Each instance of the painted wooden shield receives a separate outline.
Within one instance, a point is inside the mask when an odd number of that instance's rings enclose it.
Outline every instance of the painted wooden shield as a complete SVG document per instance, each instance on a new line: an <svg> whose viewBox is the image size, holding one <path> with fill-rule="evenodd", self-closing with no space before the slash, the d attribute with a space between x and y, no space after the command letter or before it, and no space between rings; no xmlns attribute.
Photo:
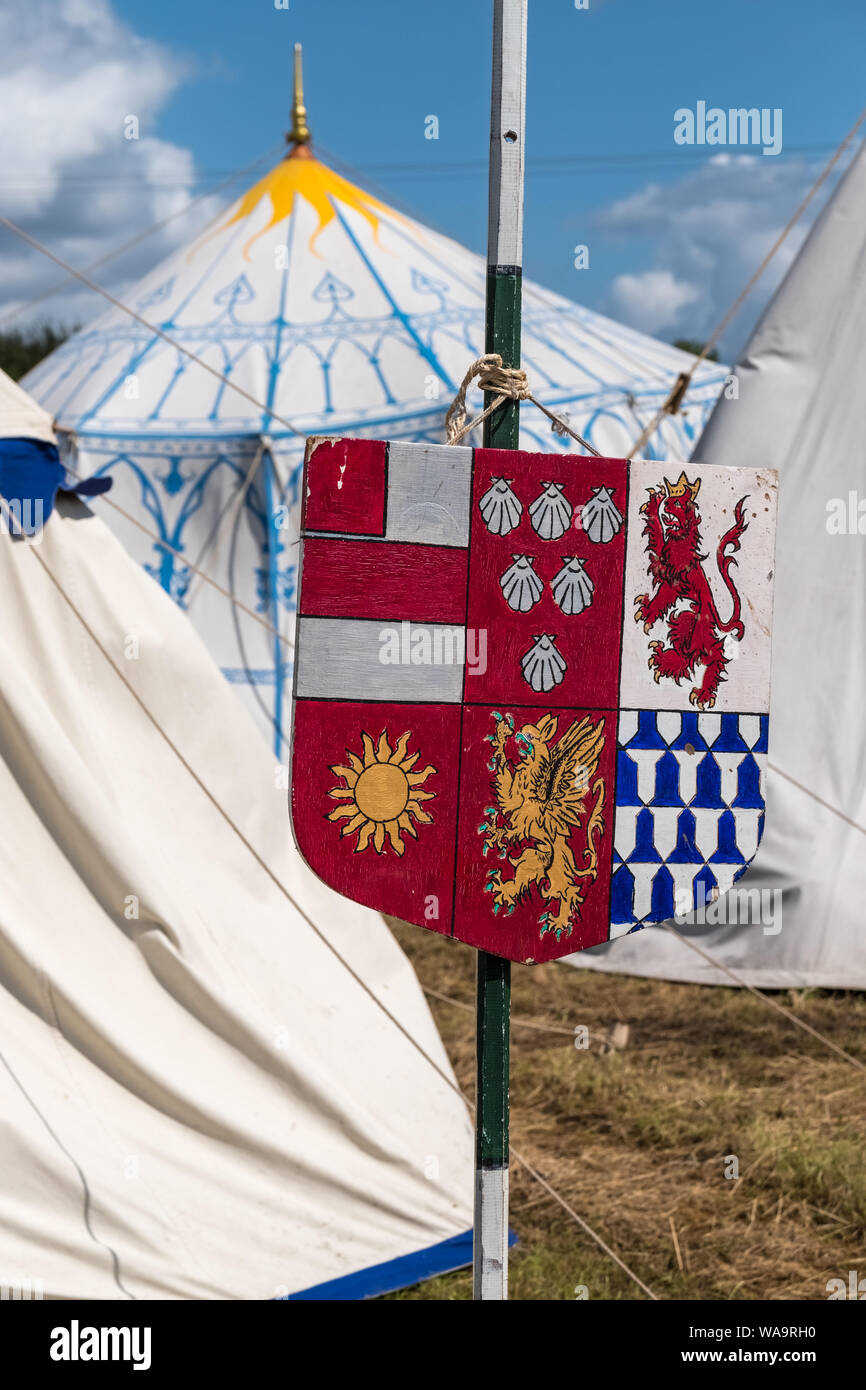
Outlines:
<svg viewBox="0 0 866 1390"><path fill-rule="evenodd" d="M322 880L353 900L525 964L551 959L688 911L730 888L756 852L763 825L768 723L776 479L775 472L315 437L307 445L295 686L291 813L299 851Z"/></svg>

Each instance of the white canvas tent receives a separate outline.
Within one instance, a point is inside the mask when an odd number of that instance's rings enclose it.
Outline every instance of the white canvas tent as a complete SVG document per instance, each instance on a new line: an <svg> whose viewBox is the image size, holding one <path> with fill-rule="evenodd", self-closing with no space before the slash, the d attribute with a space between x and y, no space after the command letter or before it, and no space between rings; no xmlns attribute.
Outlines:
<svg viewBox="0 0 866 1390"><path fill-rule="evenodd" d="M780 506L777 539L772 698L766 830L754 864L741 882L742 889L779 890L782 910L768 921L680 928L717 960L753 986L771 988L814 986L866 989L866 838L866 720L863 713L866 676L866 397L866 334L866 145L839 184L748 343L738 367L739 399L721 399L693 455L702 464L772 467L780 470ZM729 984L732 980L662 928L650 928L568 959L581 967L667 979ZM772 772L773 764L801 785Z"/></svg>
<svg viewBox="0 0 866 1390"><path fill-rule="evenodd" d="M411 967L379 917L338 898L311 876L291 847L285 791L264 742L188 621L79 499L61 496L39 542L0 535L0 1170L0 1287L36 1287L47 1297L268 1299L328 1287L329 1297L363 1297L465 1262L470 1251L472 1136L465 1105L448 1083L451 1068ZM33 403L0 377L0 432L17 431ZM51 438L45 415L26 426Z"/></svg>

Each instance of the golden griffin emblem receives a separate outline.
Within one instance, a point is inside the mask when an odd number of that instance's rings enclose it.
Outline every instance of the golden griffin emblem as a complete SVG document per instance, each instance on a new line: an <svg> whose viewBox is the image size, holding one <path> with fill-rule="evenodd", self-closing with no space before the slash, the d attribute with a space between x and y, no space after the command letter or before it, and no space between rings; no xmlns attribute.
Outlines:
<svg viewBox="0 0 866 1390"><path fill-rule="evenodd" d="M604 717L576 719L555 743L559 719L547 713L535 724L525 724L516 731L513 716L494 713L496 731L487 736L493 747L493 757L489 765L496 804L485 808L486 820L477 828L484 837L483 852L495 851L513 870L509 878L504 868L490 869L484 891L492 893L494 914L505 906L512 913L517 902L536 888L546 909L540 918L541 932L570 933L589 886L598 874L598 841L605 829L604 814L605 788L597 766L605 742ZM582 831L582 848L577 848L578 860L572 845L578 831ZM514 760L508 757L507 748L512 738L518 750Z"/></svg>

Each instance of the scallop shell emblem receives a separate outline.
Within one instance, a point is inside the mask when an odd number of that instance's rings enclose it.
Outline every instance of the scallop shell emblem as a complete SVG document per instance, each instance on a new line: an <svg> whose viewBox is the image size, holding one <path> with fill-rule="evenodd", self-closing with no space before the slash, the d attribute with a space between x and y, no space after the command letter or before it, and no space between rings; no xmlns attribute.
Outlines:
<svg viewBox="0 0 866 1390"><path fill-rule="evenodd" d="M594 584L586 570L584 561L576 557L563 557L563 566L550 583L554 600L563 613L569 616L578 615L590 606L593 598Z"/></svg>
<svg viewBox="0 0 866 1390"><path fill-rule="evenodd" d="M614 501L613 491L605 486L592 489L593 495L583 507L581 513L581 523L583 531L593 543L600 544L606 543L613 539L622 527L623 517Z"/></svg>
<svg viewBox="0 0 866 1390"><path fill-rule="evenodd" d="M562 682L568 665L555 645L554 635L539 634L521 660L521 665L524 678L532 690L537 693L546 693Z"/></svg>
<svg viewBox="0 0 866 1390"><path fill-rule="evenodd" d="M542 596L544 585L533 567L534 562L531 557L517 554L513 556L513 564L500 576L500 585L504 597L508 605L514 612L528 613Z"/></svg>
<svg viewBox="0 0 866 1390"><path fill-rule="evenodd" d="M560 484L542 482L543 491L528 509L532 526L542 540L557 540L566 533L570 526L573 514L573 509L565 497Z"/></svg>
<svg viewBox="0 0 866 1390"><path fill-rule="evenodd" d="M522 505L510 486L510 480L503 478L492 478L490 487L479 502L479 508L486 528L492 535L505 536L519 524L523 509Z"/></svg>

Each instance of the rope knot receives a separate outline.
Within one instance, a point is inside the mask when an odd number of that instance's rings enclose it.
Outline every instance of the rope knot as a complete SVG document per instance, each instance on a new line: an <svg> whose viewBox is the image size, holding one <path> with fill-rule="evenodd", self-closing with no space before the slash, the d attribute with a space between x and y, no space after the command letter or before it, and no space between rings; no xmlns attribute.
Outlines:
<svg viewBox="0 0 866 1390"><path fill-rule="evenodd" d="M521 368L504 367L501 354L485 354L474 361L469 368L446 416L447 444L457 444L462 437L480 424L507 399L519 401L532 399L526 372ZM476 419L467 424L466 392L475 378L482 392L494 394L494 399Z"/></svg>
<svg viewBox="0 0 866 1390"><path fill-rule="evenodd" d="M490 353L477 358L470 366L446 415L446 441L448 445L455 445L489 416L507 399L518 401L530 401L550 419L557 433L570 435L590 453L598 457L598 451L569 426L567 422L547 409L532 393L526 372L521 368L505 367L500 354ZM467 423L466 393L472 381L477 378L480 390L494 395L494 399L475 419Z"/></svg>
<svg viewBox="0 0 866 1390"><path fill-rule="evenodd" d="M500 354L490 354L484 359L478 360L487 363L478 374L478 385L483 392L492 392L514 400L525 400L531 398L531 393L526 372L521 368L503 367Z"/></svg>

